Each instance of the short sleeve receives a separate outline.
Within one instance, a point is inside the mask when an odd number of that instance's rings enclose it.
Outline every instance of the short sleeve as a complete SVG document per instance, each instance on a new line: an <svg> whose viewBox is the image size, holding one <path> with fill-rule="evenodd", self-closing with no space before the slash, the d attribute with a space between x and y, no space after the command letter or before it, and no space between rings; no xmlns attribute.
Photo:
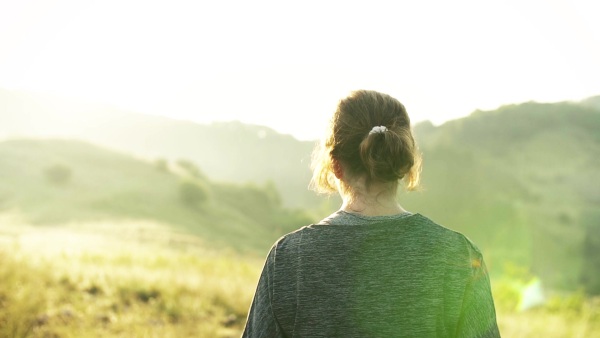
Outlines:
<svg viewBox="0 0 600 338"><path fill-rule="evenodd" d="M258 282L258 285L249 312L245 328L242 335L243 338L262 337L284 337L274 314L272 305L273 289L273 270L276 253L276 245L274 245L268 255Z"/></svg>

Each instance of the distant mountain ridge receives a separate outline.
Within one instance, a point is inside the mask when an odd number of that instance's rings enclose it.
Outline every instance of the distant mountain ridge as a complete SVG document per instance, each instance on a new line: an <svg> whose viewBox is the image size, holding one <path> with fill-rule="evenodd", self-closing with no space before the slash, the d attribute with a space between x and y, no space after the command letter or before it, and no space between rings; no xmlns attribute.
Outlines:
<svg viewBox="0 0 600 338"><path fill-rule="evenodd" d="M193 161L212 179L239 182L259 182L273 181L278 187L287 206L318 205L318 200L307 188L311 173L309 169L311 153L315 143L298 141L289 135L282 135L267 127L250 125L237 122L225 122L206 125L156 116L127 112L107 106L78 102L19 92L0 90L0 138L23 137L56 137L80 139L150 159L165 158L170 160L185 159Z"/></svg>
<svg viewBox="0 0 600 338"><path fill-rule="evenodd" d="M177 232L191 233L202 238L208 248L232 248L240 252L253 252L261 255L280 236L312 221L308 215L301 211L283 208L278 193L272 186L248 185L214 182L197 173L193 165L188 163L179 163L167 165L145 161L82 141L58 139L13 139L0 142L0 215L5 212L16 214L30 224L61 224L69 222L104 221L135 219L156 221L171 227Z"/></svg>
<svg viewBox="0 0 600 338"><path fill-rule="evenodd" d="M581 105L582 104L588 107L598 110L600 110L600 95L596 95L588 98L581 101Z"/></svg>
<svg viewBox="0 0 600 338"><path fill-rule="evenodd" d="M527 103L504 106L492 111L477 111L467 117L449 122L437 127L426 124L418 125L415 130L424 155L423 192L400 197L409 209L422 210L441 223L465 233L483 248L492 265L510 261L528 266L549 285L568 288L583 282L590 271L596 271L593 278L600 279L600 266L596 260L582 252L597 252L600 248L600 135L600 110L591 105L570 102L548 103Z"/></svg>

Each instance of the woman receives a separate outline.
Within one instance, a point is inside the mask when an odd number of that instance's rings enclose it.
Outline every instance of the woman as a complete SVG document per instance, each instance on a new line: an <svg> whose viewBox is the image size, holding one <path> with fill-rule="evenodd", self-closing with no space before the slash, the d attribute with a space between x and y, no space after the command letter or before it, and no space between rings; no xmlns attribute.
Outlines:
<svg viewBox="0 0 600 338"><path fill-rule="evenodd" d="M332 119L327 137L315 156L312 185L318 191L339 192L343 200L340 210L316 224L304 227L279 239L268 254L248 317L243 337L499 337L488 275L480 251L463 235L443 227L423 216L406 211L396 200L399 180L404 180L408 191L418 186L420 167L420 156L411 131L409 118L403 105L388 95L372 91L359 90L340 101Z"/></svg>

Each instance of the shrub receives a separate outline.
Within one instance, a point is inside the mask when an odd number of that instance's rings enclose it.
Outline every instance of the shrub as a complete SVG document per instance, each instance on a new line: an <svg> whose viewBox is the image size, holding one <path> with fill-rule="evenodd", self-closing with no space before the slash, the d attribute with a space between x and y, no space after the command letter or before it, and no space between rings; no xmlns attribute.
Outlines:
<svg viewBox="0 0 600 338"><path fill-rule="evenodd" d="M169 171L169 167L168 162L166 159L160 158L156 160L155 160L154 164L157 170L164 173L168 173Z"/></svg>
<svg viewBox="0 0 600 338"><path fill-rule="evenodd" d="M182 201L186 205L190 207L196 207L201 205L207 202L209 198L209 190L206 184L193 180L184 180L180 183L179 190L179 194Z"/></svg>
<svg viewBox="0 0 600 338"><path fill-rule="evenodd" d="M61 164L55 164L45 169L44 173L47 180L53 184L59 185L63 185L67 183L71 180L72 176L72 170L68 166Z"/></svg>
<svg viewBox="0 0 600 338"><path fill-rule="evenodd" d="M205 180L207 179L205 174L192 162L188 160L182 159L181 159L176 162L177 166L184 170L186 174L194 178Z"/></svg>
<svg viewBox="0 0 600 338"><path fill-rule="evenodd" d="M580 281L588 294L593 295L600 296L600 255L598 255L600 248L600 212L595 210L584 212L583 219L585 235L582 245L583 261L580 277Z"/></svg>

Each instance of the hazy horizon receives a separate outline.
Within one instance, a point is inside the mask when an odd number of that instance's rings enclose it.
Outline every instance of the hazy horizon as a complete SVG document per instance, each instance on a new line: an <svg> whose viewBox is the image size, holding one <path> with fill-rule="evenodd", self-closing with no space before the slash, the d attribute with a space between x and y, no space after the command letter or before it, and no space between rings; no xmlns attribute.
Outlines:
<svg viewBox="0 0 600 338"><path fill-rule="evenodd" d="M323 119L323 123L315 126L315 133L307 134L298 133L291 130L282 129L278 126L258 123L250 119L246 120L240 119L222 119L216 118L212 120L208 120L194 119L193 116L189 117L183 116L173 116L173 114L169 114L157 112L149 112L132 109L109 102L103 102L96 100L76 97L48 92L1 87L0 89L9 92L47 98L50 100L55 100L60 105L64 104L67 108L65 114L83 113L85 112L77 110L79 108L72 109L73 106L77 107L78 103L87 106L99 107L102 109L113 109L127 113L161 117L179 121L196 123L203 125L209 125L215 123L226 123L237 122L245 124L270 128L276 132L285 135L289 135L300 141L316 141L320 139L326 126L326 119ZM507 102L499 105L499 106L486 109L478 108L460 115L450 116L446 119L437 121L428 119L417 120L411 116L413 126L422 122L428 121L436 126L440 126L449 121L466 117L476 110L493 110L505 105L520 104L526 102L530 102L535 100L527 100L520 102ZM565 100L548 102L535 101L539 103L553 103L566 101L571 102L577 102L589 97L585 97L578 100ZM592 95L591 97L598 95Z"/></svg>
<svg viewBox="0 0 600 338"><path fill-rule="evenodd" d="M405 104L414 122L429 120L436 124L467 115L477 109L490 110L502 105L528 101L549 102L580 100L600 93L600 23L594 16L600 6L590 1L496 1L483 3L467 0L449 3L436 1L402 4L387 1L361 2L308 2L289 4L270 1L212 3L175 1L168 4L133 1L82 2L70 0L45 1L31 0L0 3L0 87L46 93L100 102L127 110L203 123L235 120L269 127L304 140L319 138L338 100L354 89L374 89L390 94Z"/></svg>

